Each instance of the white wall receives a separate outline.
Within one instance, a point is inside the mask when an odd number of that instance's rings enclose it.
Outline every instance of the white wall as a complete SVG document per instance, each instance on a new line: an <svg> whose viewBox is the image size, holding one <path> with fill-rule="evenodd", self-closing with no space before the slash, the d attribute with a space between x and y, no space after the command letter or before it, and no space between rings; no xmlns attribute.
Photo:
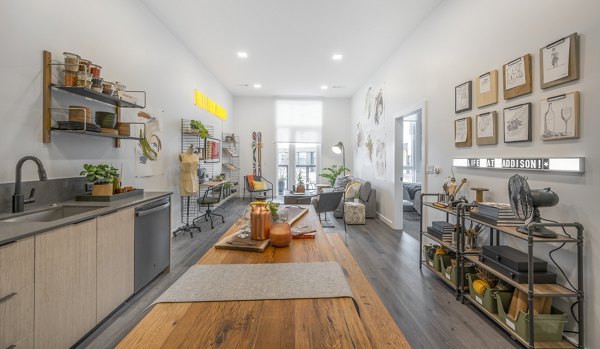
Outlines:
<svg viewBox="0 0 600 349"><path fill-rule="evenodd" d="M239 135L241 144L240 153L240 174L243 175L252 173L252 131L258 131L262 133L263 148L262 157L263 175L276 185L276 166L275 121L275 107L276 97L236 97L233 102L236 113L235 133ZM350 98L323 98L323 123L321 168L335 164L342 165L342 157L331 152L331 146L341 141L348 146L346 157L346 166L352 169L352 158L350 149L351 135ZM326 180L321 177L322 182Z"/></svg>
<svg viewBox="0 0 600 349"><path fill-rule="evenodd" d="M600 226L596 201L600 194L598 170L600 141L596 134L600 126L600 120L596 114L600 107L598 92L600 88L600 23L597 18L600 8L600 2L589 0L569 1L549 0L523 1L513 0L500 2L467 0L456 0L443 2L430 17L402 44L388 61L369 79L368 83L385 83L386 121L391 128L391 116L426 99L428 108L427 153L428 163L442 167L442 174L429 178L428 192L439 192L444 178L450 174L451 158L458 157L530 156L586 156L586 174L572 175L528 172L530 187L537 188L549 186L559 194L561 203L553 208L541 208L542 216L561 221L579 221L586 227L585 261L587 348L600 348L600 334L593 330L600 326L600 279L594 277L593 267L600 264L600 238L596 233ZM454 112L454 87L492 69L502 70L502 65L528 52L533 55L533 93L505 102L500 91L500 103L483 109L497 111L502 119L502 109L507 106L528 102L533 103L533 143L504 145L501 130L498 145L456 149L453 144L453 121L458 117ZM577 31L581 37L581 77L579 81L544 90L539 87L539 47ZM540 140L539 102L542 98L576 90L581 91L581 139L547 143ZM455 169L456 177L468 177L468 187L484 186L492 189L485 199L507 202L507 181L513 171L474 170ZM375 183L379 198L389 198L378 207L384 215L390 215L393 207L389 199L393 194L390 184L393 180L393 174L389 180ZM574 282L575 276L575 246L569 246L555 255ZM362 115L366 84L354 95L352 103L354 122ZM535 246L539 255L547 259L547 249ZM364 167L364 160L359 154L354 163ZM476 116L476 109L460 116ZM523 250L526 246L521 241L518 245ZM474 194L465 190L472 200ZM368 177L370 169L362 171Z"/></svg>
<svg viewBox="0 0 600 349"><path fill-rule="evenodd" d="M222 130L231 130L233 121L232 96L221 84L140 2L111 0L81 3L73 0L50 1L0 1L0 46L2 50L0 57L0 116L2 123L0 130L0 143L3 165L0 169L0 182L14 182L14 166L19 158L25 155L36 155L44 162L49 178L78 176L83 162L110 163L116 166L124 165L123 183L136 185L147 190L174 191L173 227L180 223L178 188L179 173L177 156L180 150L180 118L193 118L214 126L219 139ZM146 90L148 97L148 110L159 116L162 128L164 149L161 154L164 175L141 179L134 178L134 141L122 141L121 149L114 148L111 140L77 135L53 134L52 144L42 144L42 50L50 50L54 61L62 61L62 51L74 52L103 66L102 76L111 81L123 81L130 90ZM199 89L229 111L229 120L224 123L193 105L193 89ZM53 104L64 106L83 103L81 99L68 98L56 91L53 95ZM32 165L27 165L23 175L26 180L36 180L36 173ZM124 121L134 121L138 110L123 110ZM92 102L87 102L93 111L108 107Z"/></svg>

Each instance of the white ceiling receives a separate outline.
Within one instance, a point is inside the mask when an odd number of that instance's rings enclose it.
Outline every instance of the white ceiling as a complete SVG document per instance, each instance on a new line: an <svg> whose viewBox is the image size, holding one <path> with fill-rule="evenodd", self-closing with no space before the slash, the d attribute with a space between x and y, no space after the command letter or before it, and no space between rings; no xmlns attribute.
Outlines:
<svg viewBox="0 0 600 349"><path fill-rule="evenodd" d="M392 53L398 46L435 8L443 0L181 0L175 1L153 0L141 0L233 94L239 96L307 96L350 97ZM343 53L343 61L335 62L330 57L335 53ZM238 59L237 51L247 51L249 56L246 60ZM261 83L262 89L252 88L255 83ZM322 91L320 85L330 86L328 90ZM340 85L344 88L331 88Z"/></svg>

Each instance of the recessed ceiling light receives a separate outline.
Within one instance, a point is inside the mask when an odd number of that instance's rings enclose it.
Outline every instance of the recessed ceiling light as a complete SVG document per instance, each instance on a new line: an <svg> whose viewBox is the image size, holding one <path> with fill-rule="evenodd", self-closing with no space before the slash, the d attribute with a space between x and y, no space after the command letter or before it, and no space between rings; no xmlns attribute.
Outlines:
<svg viewBox="0 0 600 349"><path fill-rule="evenodd" d="M244 51L239 51L241 52L237 52L238 59L239 58L248 58L248 53Z"/></svg>
<svg viewBox="0 0 600 349"><path fill-rule="evenodd" d="M332 60L337 61L339 61L343 59L343 55L341 54L333 54L332 56Z"/></svg>
<svg viewBox="0 0 600 349"><path fill-rule="evenodd" d="M259 89L263 86L260 84L254 84L253 87L257 89Z"/></svg>
<svg viewBox="0 0 600 349"><path fill-rule="evenodd" d="M326 85L321 85L320 89L321 88L323 90L327 90L328 88L328 86Z"/></svg>

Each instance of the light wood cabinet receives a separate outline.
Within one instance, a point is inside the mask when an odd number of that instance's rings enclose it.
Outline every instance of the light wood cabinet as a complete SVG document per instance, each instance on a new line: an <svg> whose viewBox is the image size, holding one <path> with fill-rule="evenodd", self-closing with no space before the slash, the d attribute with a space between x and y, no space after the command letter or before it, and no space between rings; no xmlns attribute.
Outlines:
<svg viewBox="0 0 600 349"><path fill-rule="evenodd" d="M93 219L36 235L35 243L35 348L66 348L71 346L96 325L96 219Z"/></svg>
<svg viewBox="0 0 600 349"><path fill-rule="evenodd" d="M33 331L34 315L34 300L33 296L34 280L34 237L8 244L0 246L0 348L6 348L17 343Z"/></svg>
<svg viewBox="0 0 600 349"><path fill-rule="evenodd" d="M13 348L11 349L33 349L34 347L34 335L35 334L31 333L16 343L15 343Z"/></svg>
<svg viewBox="0 0 600 349"><path fill-rule="evenodd" d="M134 293L134 208L132 207L97 218L97 323L107 316L130 296Z"/></svg>

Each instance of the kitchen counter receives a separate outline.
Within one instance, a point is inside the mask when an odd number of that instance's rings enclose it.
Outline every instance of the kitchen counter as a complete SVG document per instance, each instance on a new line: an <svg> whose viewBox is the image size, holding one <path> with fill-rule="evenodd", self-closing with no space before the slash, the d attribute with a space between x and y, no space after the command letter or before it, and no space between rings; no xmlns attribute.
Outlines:
<svg viewBox="0 0 600 349"><path fill-rule="evenodd" d="M144 192L143 195L127 198L110 202L85 202L72 200L61 202L51 205L46 205L28 208L23 213L41 211L53 206L99 207L96 209L67 217L47 222L35 222L31 221L25 222L4 222L0 221L0 245L8 243L41 233L65 226L87 220L103 215L128 207L141 204L171 195L173 192ZM0 220L15 217L17 214L10 213L0 214Z"/></svg>

